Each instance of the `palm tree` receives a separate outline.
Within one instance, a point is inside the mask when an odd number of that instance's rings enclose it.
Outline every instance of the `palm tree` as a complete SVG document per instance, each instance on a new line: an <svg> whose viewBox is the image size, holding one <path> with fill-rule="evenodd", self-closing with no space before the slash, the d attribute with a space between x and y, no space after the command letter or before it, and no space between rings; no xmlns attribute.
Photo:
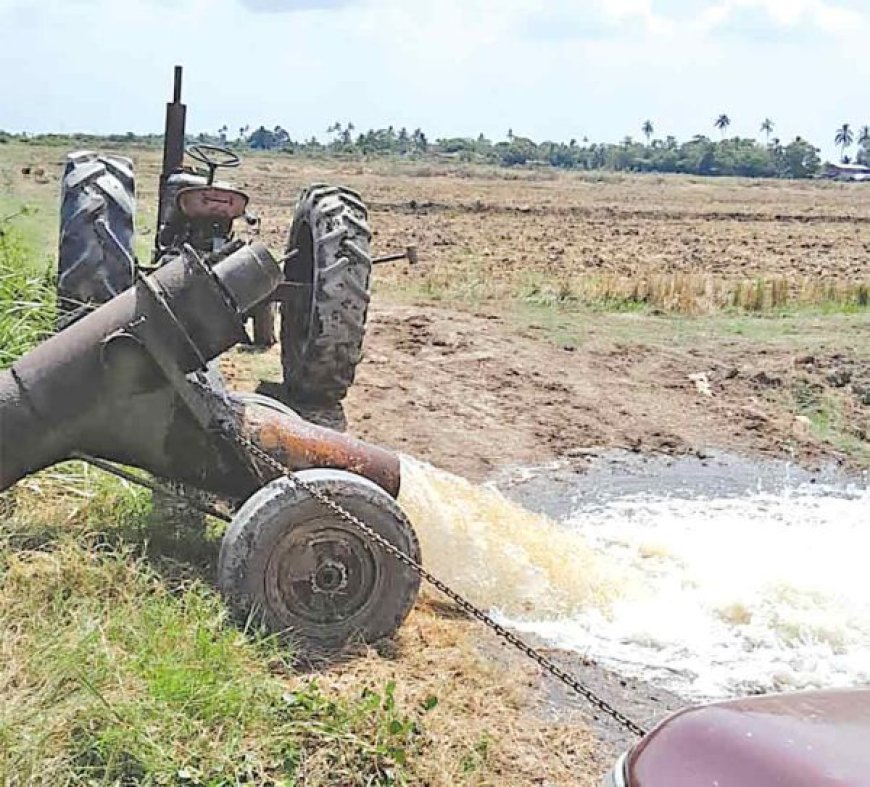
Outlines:
<svg viewBox="0 0 870 787"><path fill-rule="evenodd" d="M860 149L857 158L859 164L870 165L870 126L865 125L860 129L857 141Z"/></svg>
<svg viewBox="0 0 870 787"><path fill-rule="evenodd" d="M770 118L766 118L761 125L760 129L766 136L766 140L768 147L770 143L770 136L774 129L774 123Z"/></svg>
<svg viewBox="0 0 870 787"><path fill-rule="evenodd" d="M724 140L725 131L726 132L731 123L731 121L727 114L721 114L717 119L713 125L719 130Z"/></svg>
<svg viewBox="0 0 870 787"><path fill-rule="evenodd" d="M852 130L848 123L844 123L837 131L835 135L835 144L841 147L841 160L845 162L846 159L845 150L852 145L854 138Z"/></svg>
<svg viewBox="0 0 870 787"><path fill-rule="evenodd" d="M645 136L647 140L648 145L654 131L654 127L652 121L648 119L643 123L642 127L642 131Z"/></svg>

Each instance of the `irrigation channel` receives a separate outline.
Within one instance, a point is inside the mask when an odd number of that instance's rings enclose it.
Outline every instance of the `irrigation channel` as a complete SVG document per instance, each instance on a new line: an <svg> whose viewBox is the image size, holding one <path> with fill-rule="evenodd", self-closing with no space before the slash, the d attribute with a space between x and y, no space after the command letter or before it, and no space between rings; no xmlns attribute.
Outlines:
<svg viewBox="0 0 870 787"><path fill-rule="evenodd" d="M678 459L613 453L601 455L584 474L562 465L505 470L483 487L413 459L404 458L402 503L419 533L427 566L476 603L492 611L501 622L554 646L586 655L620 675L645 680L689 699L710 699L749 693L870 683L870 584L867 561L870 550L870 478L829 470L811 474L785 462L757 462L726 454Z"/></svg>

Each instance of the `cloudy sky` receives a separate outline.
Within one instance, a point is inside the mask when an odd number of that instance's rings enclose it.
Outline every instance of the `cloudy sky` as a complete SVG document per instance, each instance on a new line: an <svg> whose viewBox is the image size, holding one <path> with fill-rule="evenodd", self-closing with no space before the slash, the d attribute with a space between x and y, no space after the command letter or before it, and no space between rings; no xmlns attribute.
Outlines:
<svg viewBox="0 0 870 787"><path fill-rule="evenodd" d="M532 138L618 140L628 134L640 137L640 124L650 117L658 135L716 134L712 121L723 111L733 119L732 133L756 136L762 119L772 117L779 137L806 136L833 156L832 136L839 123L870 124L870 0L0 0L0 128L18 131L159 131L174 62L185 64L185 93L192 132L251 124L283 125L295 137L319 135L335 120L352 120L358 128L387 125L421 127L432 137L485 134L501 140L509 129Z"/></svg>

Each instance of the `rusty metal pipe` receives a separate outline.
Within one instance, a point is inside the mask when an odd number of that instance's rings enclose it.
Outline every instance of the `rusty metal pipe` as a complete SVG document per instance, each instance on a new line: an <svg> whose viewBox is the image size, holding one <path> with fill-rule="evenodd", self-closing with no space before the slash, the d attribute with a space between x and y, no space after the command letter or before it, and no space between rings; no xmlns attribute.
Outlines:
<svg viewBox="0 0 870 787"><path fill-rule="evenodd" d="M265 405L249 399L244 401L238 424L240 433L268 454L286 466L296 470L314 468L344 469L367 478L377 484L395 498L399 494L400 478L400 463L398 457L392 452L330 429L310 423L288 409Z"/></svg>
<svg viewBox="0 0 870 787"><path fill-rule="evenodd" d="M251 460L216 424L228 425L291 470L324 467L350 470L371 480L396 497L400 479L399 460L393 453L307 422L280 403L254 395L230 396L203 372L192 373L242 338L242 315L271 295L281 278L280 270L262 244L251 244L217 264L211 273L190 256L179 257L118 297L31 351L8 370L0 373L0 492L28 474L80 453L133 466L231 498L244 499L278 474L272 466ZM206 426L183 393L188 385L211 418ZM173 370L185 381L178 386Z"/></svg>

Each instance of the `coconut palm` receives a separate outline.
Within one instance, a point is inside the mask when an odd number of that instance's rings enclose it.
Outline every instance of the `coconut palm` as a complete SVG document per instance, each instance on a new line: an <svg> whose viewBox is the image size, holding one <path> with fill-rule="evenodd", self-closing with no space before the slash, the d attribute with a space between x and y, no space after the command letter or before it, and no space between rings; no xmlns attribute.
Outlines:
<svg viewBox="0 0 870 787"><path fill-rule="evenodd" d="M853 144L854 136L851 128L848 123L844 123L837 131L835 135L835 144L841 147L841 160L845 162L846 159L845 150Z"/></svg>
<svg viewBox="0 0 870 787"><path fill-rule="evenodd" d="M857 163L865 165L870 165L870 126L864 125L858 132L857 142L859 149L856 157Z"/></svg>
<svg viewBox="0 0 870 787"><path fill-rule="evenodd" d="M654 132L654 128L653 124L651 120L646 120L642 126L642 131L645 136L647 140L648 145Z"/></svg>
<svg viewBox="0 0 870 787"><path fill-rule="evenodd" d="M760 129L766 136L766 140L768 147L770 143L770 136L774 129L774 123L770 118L766 118L761 125Z"/></svg>

